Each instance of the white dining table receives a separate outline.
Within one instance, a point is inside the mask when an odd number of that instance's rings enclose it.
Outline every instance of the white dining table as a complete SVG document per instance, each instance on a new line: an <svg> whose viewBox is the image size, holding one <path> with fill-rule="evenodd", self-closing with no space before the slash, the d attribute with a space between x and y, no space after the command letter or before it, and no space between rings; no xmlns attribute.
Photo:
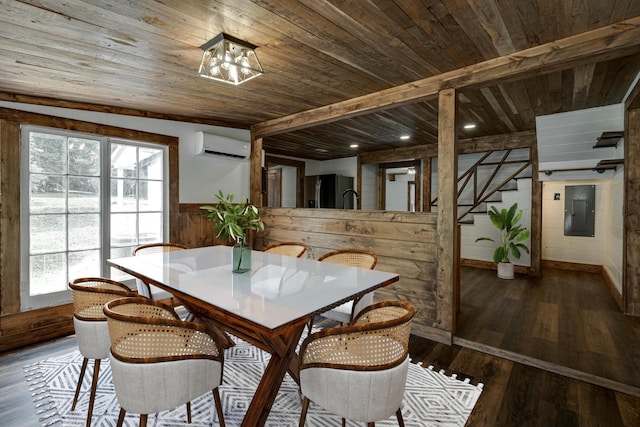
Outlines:
<svg viewBox="0 0 640 427"><path fill-rule="evenodd" d="M235 335L270 353L271 357L244 418L242 426L264 426L284 376L288 371L295 381L299 380L296 347L306 324L315 316L376 289L396 282L400 277L396 274L256 251L252 251L251 270L243 273L232 273L230 247L221 245L113 259L107 260L110 265L148 283L153 284L171 293L204 322L218 329ZM224 340L224 333L217 337Z"/></svg>

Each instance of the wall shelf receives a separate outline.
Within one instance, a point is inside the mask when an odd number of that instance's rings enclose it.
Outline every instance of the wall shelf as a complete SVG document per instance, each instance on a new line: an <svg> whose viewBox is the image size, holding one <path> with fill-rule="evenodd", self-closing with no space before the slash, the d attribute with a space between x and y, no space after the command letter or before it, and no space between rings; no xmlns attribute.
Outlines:
<svg viewBox="0 0 640 427"><path fill-rule="evenodd" d="M624 163L624 159L609 159L607 160L602 160L598 162L598 163L593 170L597 172L601 173L607 170L616 170L618 165L623 165Z"/></svg>
<svg viewBox="0 0 640 427"><path fill-rule="evenodd" d="M597 142L592 148L596 149L597 148L617 147L617 145L622 137L624 136L624 131L610 131L608 132L603 132L600 137L597 138Z"/></svg>

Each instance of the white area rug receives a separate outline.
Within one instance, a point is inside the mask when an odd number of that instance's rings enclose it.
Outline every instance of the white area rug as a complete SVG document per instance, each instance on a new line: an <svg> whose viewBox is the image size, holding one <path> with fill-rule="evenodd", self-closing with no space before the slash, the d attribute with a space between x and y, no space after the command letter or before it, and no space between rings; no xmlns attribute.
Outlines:
<svg viewBox="0 0 640 427"><path fill-rule="evenodd" d="M475 385L411 363L402 410L406 427L449 426L463 426L482 391L482 384ZM85 426L92 370L92 361L86 371L80 398L75 411L70 410L83 357L76 351L68 354L46 360L24 368L37 410L43 426ZM240 425L267 362L269 355L239 339L238 345L226 351L223 383L220 388L226 425L230 427ZM187 425L185 404L173 410L149 416L148 426L164 427L185 426L218 426L211 392L192 402L193 423ZM294 381L287 375L281 387L267 422L268 427L298 426L302 398ZM92 423L93 427L115 427L120 408L113 389L109 365L104 359L101 368ZM320 407L312 403L308 412L306 426L311 427L340 425L340 418L326 412ZM139 414L127 414L124 426L138 426ZM383 422L377 422L376 426L398 426L394 416ZM352 422L348 426L360 425Z"/></svg>

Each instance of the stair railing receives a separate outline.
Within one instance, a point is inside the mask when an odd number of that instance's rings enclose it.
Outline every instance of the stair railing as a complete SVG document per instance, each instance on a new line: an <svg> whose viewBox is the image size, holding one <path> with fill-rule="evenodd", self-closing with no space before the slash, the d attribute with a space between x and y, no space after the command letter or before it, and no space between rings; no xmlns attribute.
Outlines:
<svg viewBox="0 0 640 427"><path fill-rule="evenodd" d="M508 160L513 149L507 149L505 150L496 150L487 152L466 171L458 177L458 191L457 195L458 200L464 192L471 180L473 184L473 200L472 205L459 214L457 220L459 221L496 193L501 190L510 182L528 167L532 164L531 159L531 152L530 150L528 159L516 160ZM493 170L485 183L479 191L478 188L478 169L483 166L494 166ZM496 185L494 181L502 168L508 165L514 165L519 164L521 165L506 178L501 182ZM505 151L499 161L485 161L493 154L501 151ZM437 197L431 201L431 206L436 206L437 202Z"/></svg>

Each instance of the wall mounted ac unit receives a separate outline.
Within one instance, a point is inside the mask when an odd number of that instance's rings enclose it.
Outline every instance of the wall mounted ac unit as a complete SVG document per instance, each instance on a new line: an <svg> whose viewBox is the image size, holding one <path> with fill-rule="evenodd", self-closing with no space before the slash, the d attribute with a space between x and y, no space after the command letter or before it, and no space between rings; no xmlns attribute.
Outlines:
<svg viewBox="0 0 640 427"><path fill-rule="evenodd" d="M216 156L237 159L248 159L250 152L250 144L247 142L203 132L196 132L196 154L206 156Z"/></svg>

